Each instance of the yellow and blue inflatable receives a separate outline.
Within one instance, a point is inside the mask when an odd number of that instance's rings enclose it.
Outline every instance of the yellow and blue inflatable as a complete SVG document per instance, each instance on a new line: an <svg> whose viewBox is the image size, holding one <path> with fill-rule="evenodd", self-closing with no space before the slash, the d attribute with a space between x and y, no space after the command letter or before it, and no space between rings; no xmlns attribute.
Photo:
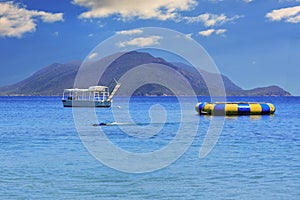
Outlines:
<svg viewBox="0 0 300 200"><path fill-rule="evenodd" d="M218 102L212 103L204 102L200 102L196 104L196 111L201 115L265 115L274 114L275 110L275 106L273 104L269 103L244 102Z"/></svg>

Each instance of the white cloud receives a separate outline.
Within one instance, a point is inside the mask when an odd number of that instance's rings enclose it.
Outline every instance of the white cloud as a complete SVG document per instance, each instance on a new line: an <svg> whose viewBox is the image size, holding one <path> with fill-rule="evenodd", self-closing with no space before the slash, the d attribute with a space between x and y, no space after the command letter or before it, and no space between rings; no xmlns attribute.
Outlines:
<svg viewBox="0 0 300 200"><path fill-rule="evenodd" d="M299 23L300 21L300 14L297 15L293 17L289 17L291 18L286 19L286 22L293 23Z"/></svg>
<svg viewBox="0 0 300 200"><path fill-rule="evenodd" d="M98 53L94 52L92 53L88 56L88 59L90 60L98 56Z"/></svg>
<svg viewBox="0 0 300 200"><path fill-rule="evenodd" d="M63 21L63 14L61 13L50 13L42 11L32 10L26 10L28 9L22 7L18 4L14 4L13 2L0 2L0 37L22 37L23 34L27 32L34 32L36 29L37 24L36 23L36 18L40 18L43 22L52 23L58 21Z"/></svg>
<svg viewBox="0 0 300 200"><path fill-rule="evenodd" d="M212 35L213 34L219 35L223 34L228 30L224 29L216 29L218 30L214 29L210 29L202 31L201 32L200 30L199 35L207 37Z"/></svg>
<svg viewBox="0 0 300 200"><path fill-rule="evenodd" d="M219 30L215 30L215 32L218 36L219 35L224 33L228 30L224 29L217 29Z"/></svg>
<svg viewBox="0 0 300 200"><path fill-rule="evenodd" d="M224 2L226 1L223 0L207 0L213 3ZM240 0L246 3L250 3L254 1L255 0ZM300 0L299 0L299 1L300 1Z"/></svg>
<svg viewBox="0 0 300 200"><path fill-rule="evenodd" d="M42 21L49 23L52 23L58 21L63 21L63 13L50 13L42 11L32 11L28 10L32 15L32 17L39 17L43 20Z"/></svg>
<svg viewBox="0 0 300 200"><path fill-rule="evenodd" d="M165 0L161 1L157 0L149 0L145 1L139 0L128 0L124 1L116 0L73 0L73 3L80 6L85 7L89 9L89 11L83 13L78 17L83 18L103 18L115 15L119 16L121 20L126 20L134 18L143 19L149 19L168 20L170 19L175 20L178 16L179 11L188 11L195 8L198 3L197 0Z"/></svg>
<svg viewBox="0 0 300 200"><path fill-rule="evenodd" d="M285 22L292 23L299 23L300 21L300 6L294 6L296 7L281 8L283 9L274 10L266 14L266 17L270 19L272 21L279 21L284 20Z"/></svg>
<svg viewBox="0 0 300 200"><path fill-rule="evenodd" d="M116 32L116 34L123 35L132 35L139 34L143 33L143 30L139 29L134 29L130 30L125 30Z"/></svg>
<svg viewBox="0 0 300 200"><path fill-rule="evenodd" d="M59 31L58 33L57 31L52 34L57 37L59 36Z"/></svg>
<svg viewBox="0 0 300 200"><path fill-rule="evenodd" d="M207 37L211 35L213 32L214 34L215 29L207 29L209 30L201 31L200 30L199 35L206 36Z"/></svg>
<svg viewBox="0 0 300 200"><path fill-rule="evenodd" d="M188 34L185 35L186 39L192 40L192 33Z"/></svg>
<svg viewBox="0 0 300 200"><path fill-rule="evenodd" d="M225 0L207 0L210 2L214 3L223 2Z"/></svg>
<svg viewBox="0 0 300 200"><path fill-rule="evenodd" d="M279 3L292 2L300 2L300 0L279 0Z"/></svg>
<svg viewBox="0 0 300 200"><path fill-rule="evenodd" d="M207 13L203 14L202 14L195 17L184 17L182 18L188 22L186 23L197 23L201 22L207 27L221 25L228 22L232 22L237 19L243 16L238 16L238 15L228 18L227 16L223 14L219 15Z"/></svg>
<svg viewBox="0 0 300 200"><path fill-rule="evenodd" d="M150 46L154 45L159 44L159 40L163 38L160 36L150 36L148 37L140 37L136 38L126 41L122 42L118 44L116 44L120 47L132 46L143 47Z"/></svg>

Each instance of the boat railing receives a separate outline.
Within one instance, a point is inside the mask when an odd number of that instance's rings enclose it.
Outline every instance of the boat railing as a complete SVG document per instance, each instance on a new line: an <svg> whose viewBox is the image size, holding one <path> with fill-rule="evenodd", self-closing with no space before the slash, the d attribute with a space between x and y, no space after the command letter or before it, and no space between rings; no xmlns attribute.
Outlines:
<svg viewBox="0 0 300 200"><path fill-rule="evenodd" d="M71 100L71 101L75 100L88 101L105 101L108 99L109 95L108 88L104 86L94 86L87 89L77 89L79 88L71 89L66 89L64 90L62 99L65 100Z"/></svg>

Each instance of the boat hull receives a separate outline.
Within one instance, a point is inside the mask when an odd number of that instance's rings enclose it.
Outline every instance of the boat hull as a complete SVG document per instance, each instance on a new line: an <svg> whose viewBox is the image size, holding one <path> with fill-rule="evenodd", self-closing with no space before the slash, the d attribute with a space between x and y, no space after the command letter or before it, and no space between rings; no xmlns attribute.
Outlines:
<svg viewBox="0 0 300 200"><path fill-rule="evenodd" d="M77 100L62 100L63 106L66 107L107 107L105 108L111 107L111 102L109 101L93 101Z"/></svg>

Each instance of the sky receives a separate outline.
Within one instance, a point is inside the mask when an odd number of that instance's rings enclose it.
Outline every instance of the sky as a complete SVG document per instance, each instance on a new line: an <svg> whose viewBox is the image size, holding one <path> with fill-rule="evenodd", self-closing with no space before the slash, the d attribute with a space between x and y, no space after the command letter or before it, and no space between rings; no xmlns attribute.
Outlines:
<svg viewBox="0 0 300 200"><path fill-rule="evenodd" d="M300 96L300 0L170 0L34 0L18 0L12 1L0 0L0 86L12 84L24 79L41 69L53 63L64 63L76 60L84 60L89 53L101 42L117 34L138 34L142 27L160 27L177 31L198 42L207 52L215 62L220 72L228 77L236 84L244 89L250 89L263 86L278 85L293 95ZM142 45L146 47L152 43L159 42L159 38L152 36L136 38L121 45Z"/></svg>

